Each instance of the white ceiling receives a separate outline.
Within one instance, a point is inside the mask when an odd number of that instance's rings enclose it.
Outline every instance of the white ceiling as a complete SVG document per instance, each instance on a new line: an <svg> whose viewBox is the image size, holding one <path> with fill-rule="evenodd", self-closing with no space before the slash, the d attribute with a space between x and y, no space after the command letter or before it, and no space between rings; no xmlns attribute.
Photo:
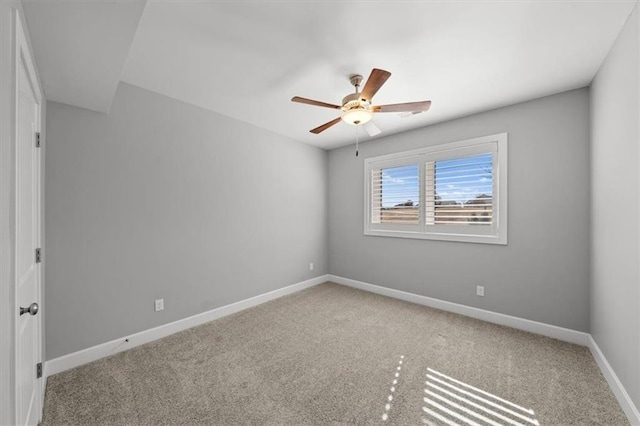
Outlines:
<svg viewBox="0 0 640 426"><path fill-rule="evenodd" d="M355 128L342 122L317 136L308 131L338 116L339 111L289 102L296 95L336 104L352 90L347 77L355 72L367 76L374 67L391 71L391 77L374 98L374 104L429 100L434 103L428 112L403 118L396 113L378 114L373 118L383 136L510 104L589 85L637 1L375 1L148 1L131 45L123 47L136 17L133 5L139 6L145 2L102 2L98 0L43 4L42 0L25 8L47 97L80 106L97 105L99 111L109 89L111 99L120 80L230 116L309 144L328 149L354 143ZM84 72L89 57L109 72L96 72L79 87L74 84L80 70ZM51 16L64 17L97 6L94 14L83 15L83 22L51 21ZM74 42L90 30L97 33L85 43ZM122 74L115 78L113 70L122 66L122 57L127 57ZM84 64L76 65L78 52L85 51ZM112 40L113 53L99 44ZM86 43L92 43L91 55L87 55ZM361 129L360 141L370 139Z"/></svg>
<svg viewBox="0 0 640 426"><path fill-rule="evenodd" d="M146 0L115 3L102 0L63 1L39 0L22 0L23 6L27 20L41 80L48 100L61 102L101 112L108 112L119 81L126 58L145 6Z"/></svg>

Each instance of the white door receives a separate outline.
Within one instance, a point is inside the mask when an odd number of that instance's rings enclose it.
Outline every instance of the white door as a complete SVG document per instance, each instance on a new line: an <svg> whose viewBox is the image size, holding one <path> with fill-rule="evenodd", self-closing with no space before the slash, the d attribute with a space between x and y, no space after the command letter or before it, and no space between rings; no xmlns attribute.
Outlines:
<svg viewBox="0 0 640 426"><path fill-rule="evenodd" d="M16 210L15 258L16 294L16 359L15 363L16 405L16 424L21 425L35 425L40 421L42 403L41 379L37 378L36 366L41 360L41 313L37 312L40 301L41 266L36 260L36 251L40 243L40 149L36 147L36 135L40 130L41 102L40 91L20 20L17 11L15 16L16 40L16 117L15 140Z"/></svg>

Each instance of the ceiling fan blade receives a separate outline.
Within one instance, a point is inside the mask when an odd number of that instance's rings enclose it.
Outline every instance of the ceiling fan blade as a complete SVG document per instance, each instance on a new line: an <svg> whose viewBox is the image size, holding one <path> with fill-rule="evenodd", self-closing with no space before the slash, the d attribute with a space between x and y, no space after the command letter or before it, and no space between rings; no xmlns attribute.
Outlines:
<svg viewBox="0 0 640 426"><path fill-rule="evenodd" d="M375 136L381 133L381 130L377 127L373 121L367 121L363 126L369 135L371 137Z"/></svg>
<svg viewBox="0 0 640 426"><path fill-rule="evenodd" d="M325 107L335 109L340 109L341 107L337 105L327 103L313 100L296 96L294 96L290 101L306 104L317 106Z"/></svg>
<svg viewBox="0 0 640 426"><path fill-rule="evenodd" d="M311 133L318 134L331 127L341 121L341 117L339 117L318 127L311 130L310 131Z"/></svg>
<svg viewBox="0 0 640 426"><path fill-rule="evenodd" d="M419 111L427 111L431 105L431 101L422 101L420 102L413 102L396 104L382 105L372 106L371 109L374 113L381 112L403 112L410 111L408 112Z"/></svg>
<svg viewBox="0 0 640 426"><path fill-rule="evenodd" d="M387 71L379 69L374 68L371 73L361 93L361 98L365 100L370 103L372 98L391 75L391 73Z"/></svg>

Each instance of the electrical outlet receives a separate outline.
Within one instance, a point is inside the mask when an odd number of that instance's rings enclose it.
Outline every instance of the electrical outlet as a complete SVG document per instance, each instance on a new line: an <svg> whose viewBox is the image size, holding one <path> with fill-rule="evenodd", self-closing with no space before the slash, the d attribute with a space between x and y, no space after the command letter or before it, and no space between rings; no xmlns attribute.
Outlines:
<svg viewBox="0 0 640 426"><path fill-rule="evenodd" d="M164 309L164 300L162 299L159 299L155 300L155 310L156 312L161 311Z"/></svg>
<svg viewBox="0 0 640 426"><path fill-rule="evenodd" d="M479 296L484 296L484 286L482 286L478 285L476 289L476 294Z"/></svg>
<svg viewBox="0 0 640 426"><path fill-rule="evenodd" d="M309 265L309 270L312 271L314 270L314 265L315 264L311 263Z"/></svg>

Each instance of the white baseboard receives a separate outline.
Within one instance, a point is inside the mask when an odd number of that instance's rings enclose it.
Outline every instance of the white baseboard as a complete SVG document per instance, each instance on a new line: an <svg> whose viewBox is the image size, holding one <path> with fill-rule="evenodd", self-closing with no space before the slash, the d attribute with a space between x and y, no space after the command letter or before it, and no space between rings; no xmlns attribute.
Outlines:
<svg viewBox="0 0 640 426"><path fill-rule="evenodd" d="M612 368L601 351L599 347L591 335L589 335L588 346L595 360L608 383L625 414L631 424L636 426L640 425L640 413L628 394Z"/></svg>
<svg viewBox="0 0 640 426"><path fill-rule="evenodd" d="M45 378L70 369L132 348L167 336L175 333L246 309L319 284L328 281L328 275L324 275L253 297L163 325L91 347L60 357L46 361L44 367Z"/></svg>
<svg viewBox="0 0 640 426"><path fill-rule="evenodd" d="M589 334L565 328L507 315L472 307L389 288L375 285L330 274L328 280L340 284L382 295L430 307L498 324L576 344L587 346Z"/></svg>

